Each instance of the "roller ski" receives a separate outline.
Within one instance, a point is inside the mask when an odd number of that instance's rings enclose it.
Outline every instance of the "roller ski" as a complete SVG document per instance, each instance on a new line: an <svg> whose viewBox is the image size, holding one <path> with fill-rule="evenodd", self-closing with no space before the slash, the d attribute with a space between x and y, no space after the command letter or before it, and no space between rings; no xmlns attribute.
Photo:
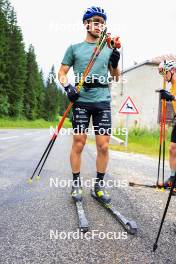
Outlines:
<svg viewBox="0 0 176 264"><path fill-rule="evenodd" d="M91 196L95 199L105 208L112 214L115 218L123 227L129 234L134 235L137 233L137 224L133 221L131 221L125 218L120 212L116 210L111 202L111 199L107 191L102 187L96 188L96 185L93 191L93 188L91 191Z"/></svg>
<svg viewBox="0 0 176 264"><path fill-rule="evenodd" d="M80 186L74 186L73 184L71 194L72 198L74 201L76 205L76 207L78 218L79 224L79 228L81 232L86 233L88 231L89 227L87 219L85 215L85 212L83 206L82 191L82 187Z"/></svg>

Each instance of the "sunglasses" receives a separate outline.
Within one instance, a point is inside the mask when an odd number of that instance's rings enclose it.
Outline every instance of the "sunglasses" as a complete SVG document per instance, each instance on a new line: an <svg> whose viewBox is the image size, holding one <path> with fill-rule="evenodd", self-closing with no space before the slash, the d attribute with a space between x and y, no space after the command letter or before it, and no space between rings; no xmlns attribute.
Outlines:
<svg viewBox="0 0 176 264"><path fill-rule="evenodd" d="M90 21L91 22L95 25L100 25L98 24L105 25L105 21L102 19L97 18L94 18L90 19Z"/></svg>

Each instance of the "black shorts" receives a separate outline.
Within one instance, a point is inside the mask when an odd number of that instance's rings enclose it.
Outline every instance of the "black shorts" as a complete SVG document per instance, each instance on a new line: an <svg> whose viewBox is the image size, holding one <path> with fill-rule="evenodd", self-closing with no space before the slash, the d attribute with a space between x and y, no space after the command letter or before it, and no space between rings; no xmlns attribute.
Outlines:
<svg viewBox="0 0 176 264"><path fill-rule="evenodd" d="M93 128L96 135L111 135L111 109L110 102L87 103L80 102L75 102L72 109L73 114L72 119L72 125L75 133L85 133L90 132L88 129L90 121L91 116L92 116Z"/></svg>
<svg viewBox="0 0 176 264"><path fill-rule="evenodd" d="M171 142L176 143L176 124L174 124L173 127L171 135Z"/></svg>

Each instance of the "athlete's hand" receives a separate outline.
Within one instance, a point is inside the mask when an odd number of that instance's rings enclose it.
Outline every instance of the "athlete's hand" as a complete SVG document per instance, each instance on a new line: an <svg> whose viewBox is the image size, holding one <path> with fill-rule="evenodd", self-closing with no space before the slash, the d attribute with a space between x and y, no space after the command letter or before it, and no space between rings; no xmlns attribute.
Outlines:
<svg viewBox="0 0 176 264"><path fill-rule="evenodd" d="M71 85L72 84L68 84L68 86L64 87L65 90L67 94L67 96L70 101L71 102L75 102L79 97L79 93L77 91L76 87Z"/></svg>
<svg viewBox="0 0 176 264"><path fill-rule="evenodd" d="M164 89L162 89L159 91L161 95L161 99L165 99L167 101L172 101L176 99L174 95L171 94L171 93Z"/></svg>
<svg viewBox="0 0 176 264"><path fill-rule="evenodd" d="M113 51L110 57L109 62L114 70L115 69L116 69L118 65L120 58L120 53L117 49L113 49Z"/></svg>

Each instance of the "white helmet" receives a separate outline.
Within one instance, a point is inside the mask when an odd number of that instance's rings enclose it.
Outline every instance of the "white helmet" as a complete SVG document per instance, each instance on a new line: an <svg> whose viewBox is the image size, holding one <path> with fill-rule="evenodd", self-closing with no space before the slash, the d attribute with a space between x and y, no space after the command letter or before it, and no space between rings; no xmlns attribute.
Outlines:
<svg viewBox="0 0 176 264"><path fill-rule="evenodd" d="M162 75L166 72L173 70L171 69L176 69L176 61L172 60L169 61L161 62L159 65L158 69L160 74Z"/></svg>

